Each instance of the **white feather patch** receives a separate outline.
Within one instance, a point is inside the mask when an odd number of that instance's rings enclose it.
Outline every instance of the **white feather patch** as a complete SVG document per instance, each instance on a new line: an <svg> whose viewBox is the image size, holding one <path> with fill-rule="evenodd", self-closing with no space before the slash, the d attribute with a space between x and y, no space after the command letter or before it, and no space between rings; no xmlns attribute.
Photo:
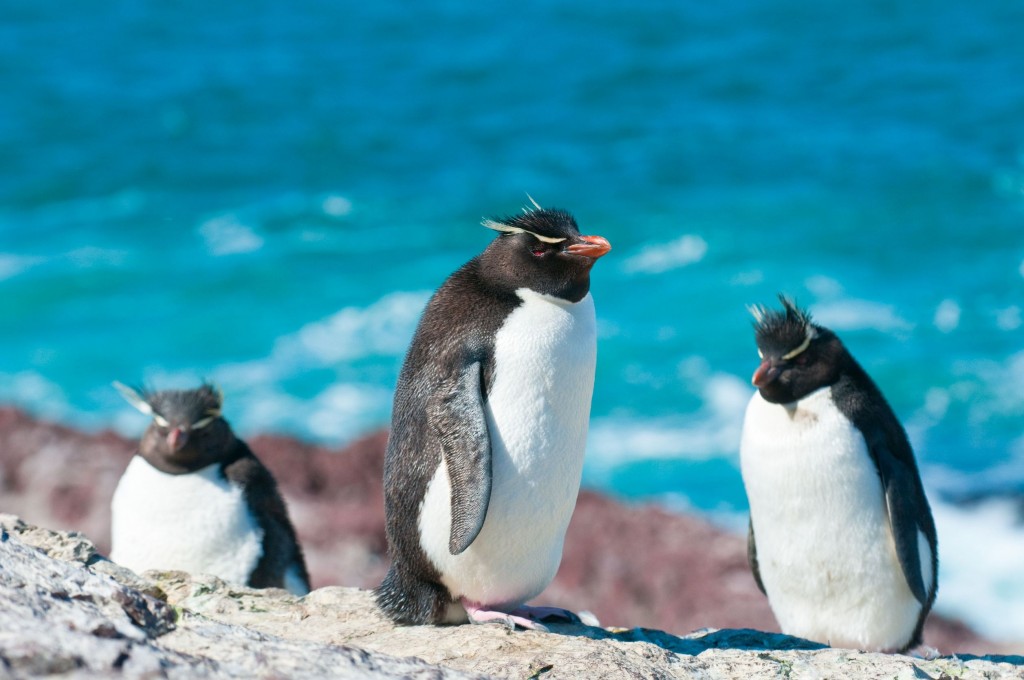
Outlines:
<svg viewBox="0 0 1024 680"><path fill-rule="evenodd" d="M579 489L592 394L596 355L596 326L591 295L575 304L520 288L523 304L510 315L495 337L495 378L485 409L492 447L492 489L486 520L478 536L465 552L454 556L449 553L450 511L450 480L442 462L429 484L420 513L421 544L452 595L493 606L518 606L540 593L551 582L560 563L564 538Z"/></svg>
<svg viewBox="0 0 1024 680"><path fill-rule="evenodd" d="M860 433L832 402L830 388L824 388L791 405L770 404L756 392L748 405L741 443L741 470L751 510L760 574L772 608L784 632L840 647L868 650L896 650L906 645L916 625L922 607L910 591L897 556L880 479ZM922 552L922 568L930 572L930 559Z"/></svg>
<svg viewBox="0 0 1024 680"><path fill-rule="evenodd" d="M220 474L218 463L189 474L173 475L158 471L140 456L134 456L119 483L112 499L112 560L137 572L149 569L173 569L196 573L209 573L235 584L246 584L262 553L263 532L256 524L245 501L242 488L225 480Z"/></svg>

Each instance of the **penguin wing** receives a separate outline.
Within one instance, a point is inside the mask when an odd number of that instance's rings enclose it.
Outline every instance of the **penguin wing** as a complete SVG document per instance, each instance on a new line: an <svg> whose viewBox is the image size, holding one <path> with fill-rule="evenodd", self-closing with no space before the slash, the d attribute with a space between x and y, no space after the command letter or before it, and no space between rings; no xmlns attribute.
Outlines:
<svg viewBox="0 0 1024 680"><path fill-rule="evenodd" d="M263 530L262 553L250 578L248 585L258 588L273 587L286 588L285 576L292 568L308 593L309 578L301 548L299 544L284 501L279 492L276 482L270 472L252 453L247 445L239 439L235 441L239 456L222 468L224 477L242 488L246 502L256 522Z"/></svg>
<svg viewBox="0 0 1024 680"><path fill-rule="evenodd" d="M916 467L912 463L912 454L908 442L898 442L894 448L880 429L871 433L865 433L865 439L878 471L886 501L890 525L898 558L910 590L918 601L927 606L935 594L935 530L931 514ZM919 537L922 533L926 537L930 553L931 582L925 583Z"/></svg>
<svg viewBox="0 0 1024 680"><path fill-rule="evenodd" d="M756 584L762 593L766 594L766 592L761 577L757 557L755 535L751 517L749 524L747 552L748 560Z"/></svg>
<svg viewBox="0 0 1024 680"><path fill-rule="evenodd" d="M428 418L440 443L451 486L451 525L448 549L452 555L458 555L470 546L482 528L488 508L492 485L491 447L483 402L482 370L480 361L473 361L465 366L436 392L429 406Z"/></svg>

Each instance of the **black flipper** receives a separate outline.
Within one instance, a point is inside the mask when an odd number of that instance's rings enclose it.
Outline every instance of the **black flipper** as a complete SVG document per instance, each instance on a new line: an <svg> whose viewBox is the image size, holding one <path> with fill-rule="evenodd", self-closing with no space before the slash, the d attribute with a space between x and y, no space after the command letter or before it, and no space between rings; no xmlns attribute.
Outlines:
<svg viewBox="0 0 1024 680"><path fill-rule="evenodd" d="M451 555L460 554L472 544L483 526L489 503L492 480L490 440L484 411L481 362L473 361L445 383L430 402L428 419L439 441L451 484L451 525L449 548Z"/></svg>
<svg viewBox="0 0 1024 680"><path fill-rule="evenodd" d="M302 551L276 483L270 472L252 453L248 446L240 439L236 439L237 457L231 462L224 465L222 471L226 479L241 486L246 501L254 517L264 531L262 553L249 579L248 585L255 588L286 587L285 577L289 569L294 568L306 591L310 589L309 578Z"/></svg>
<svg viewBox="0 0 1024 680"><path fill-rule="evenodd" d="M748 535L748 542L747 551L748 561L756 584L761 592L766 594L759 570L759 566L757 558L756 546L754 530L751 517L749 524Z"/></svg>
<svg viewBox="0 0 1024 680"><path fill-rule="evenodd" d="M928 534L921 517L931 518L929 508L922 492L916 492L920 483L915 471L910 470L901 460L892 454L881 436L865 437L872 457L876 463L885 496L889 519L898 558L910 589L916 599L924 605L930 605L931 594L923 580L918 537L919 532ZM932 581L934 585L935 575L933 569ZM929 541L932 551L935 546Z"/></svg>

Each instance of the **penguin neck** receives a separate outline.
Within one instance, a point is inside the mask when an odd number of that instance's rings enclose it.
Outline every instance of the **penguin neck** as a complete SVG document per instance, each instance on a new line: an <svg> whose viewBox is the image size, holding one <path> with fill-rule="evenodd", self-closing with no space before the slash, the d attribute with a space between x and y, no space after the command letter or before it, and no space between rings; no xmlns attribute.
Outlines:
<svg viewBox="0 0 1024 680"><path fill-rule="evenodd" d="M192 456L184 455L180 452L173 456L160 452L152 452L141 448L137 453L153 467L162 472L172 475L183 475L193 473L216 463L225 464L232 462L241 455L237 449L237 439L232 437L225 447L225 451L219 455L212 455L203 452L199 452Z"/></svg>
<svg viewBox="0 0 1024 680"><path fill-rule="evenodd" d="M492 253L486 251L471 260L464 266L465 270L475 276L484 286L502 294L517 293L521 289L525 288L537 293L565 300L570 303L580 302L588 295L590 287L590 266L583 267L566 262L564 270L556 274L550 271L545 272L528 267L505 266L501 260L496 260Z"/></svg>
<svg viewBox="0 0 1024 680"><path fill-rule="evenodd" d="M567 309L579 304L589 296L589 292L585 293L582 297L576 300L571 300L544 292L540 292L527 287L522 287L515 290L515 294L522 302L541 301L556 305Z"/></svg>

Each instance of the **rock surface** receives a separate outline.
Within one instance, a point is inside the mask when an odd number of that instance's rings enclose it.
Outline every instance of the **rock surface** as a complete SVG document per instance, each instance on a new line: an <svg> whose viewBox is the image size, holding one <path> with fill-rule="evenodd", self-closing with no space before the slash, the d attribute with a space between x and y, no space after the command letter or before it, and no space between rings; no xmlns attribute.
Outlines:
<svg viewBox="0 0 1024 680"><path fill-rule="evenodd" d="M681 637L643 628L605 629L574 624L552 625L552 632L510 631L498 625L437 627L425 626L396 627L376 612L369 591L327 586L299 599L279 589L257 590L229 586L215 577L174 572L148 572L139 577L105 560L84 536L33 528L8 515L0 518L0 677L118 675L122 677L219 678L249 677L426 678L503 677L524 678L825 678L1024 678L1024 657L940 658L931 660L830 649L785 635L748 630L708 630ZM141 583L150 595L135 589Z"/></svg>
<svg viewBox="0 0 1024 680"><path fill-rule="evenodd" d="M535 602L593 612L603 624L657 628L681 635L702 627L779 630L765 598L757 589L747 566L745 538L721 530L698 518L671 513L654 506L629 506L586 490L580 496L567 536L562 564L554 582ZM277 477L305 551L314 586L341 585L369 588L379 583L387 567L381 480L386 433L379 431L338 450L266 434L247 439L252 448ZM89 434L38 420L16 409L0 407L0 512L16 512L34 524L84 532L106 553L109 549L109 504L115 485L133 453L134 443L111 432ZM925 630L925 643L944 653L988 653L1009 651L1009 647L982 639L961 623L932 615Z"/></svg>
<svg viewBox="0 0 1024 680"><path fill-rule="evenodd" d="M144 579L104 559L81 533L66 534L32 527L7 514L0 517L0 678L77 675L82 676L118 675L129 678L185 678L327 677L346 678L455 678L480 677L434 666L420 660L370 653L356 647L318 642L297 635L290 639L169 606L160 583ZM222 582L212 586L197 585L192 594L207 588L231 596ZM152 595L135 589L141 585ZM178 588L179 579L168 583ZM281 597L286 591L273 591Z"/></svg>

